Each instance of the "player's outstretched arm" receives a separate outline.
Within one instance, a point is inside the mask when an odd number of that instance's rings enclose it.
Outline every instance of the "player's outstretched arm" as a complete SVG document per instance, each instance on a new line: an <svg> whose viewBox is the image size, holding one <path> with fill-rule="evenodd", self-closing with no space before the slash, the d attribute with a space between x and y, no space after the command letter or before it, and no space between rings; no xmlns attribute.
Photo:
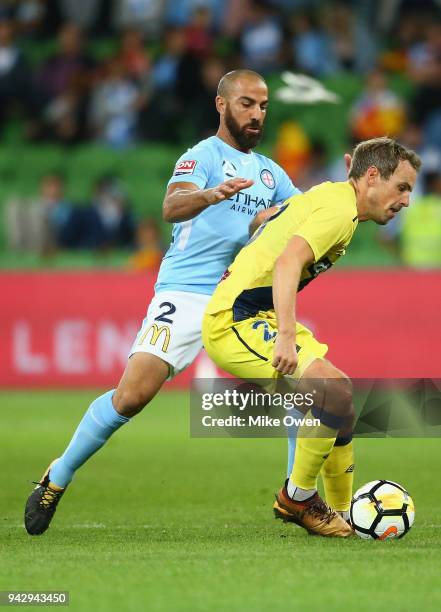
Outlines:
<svg viewBox="0 0 441 612"><path fill-rule="evenodd" d="M314 261L314 254L308 242L299 236L294 236L289 242L286 248L276 261L273 274L273 298L277 321L278 333L275 341L272 365L282 374L293 374L297 366L297 355L295 344L296 312L295 314L296 295L303 268Z"/></svg>
<svg viewBox="0 0 441 612"><path fill-rule="evenodd" d="M231 197L240 191L249 187L253 184L252 180L237 177L224 182L213 188L205 189L201 189L193 183L189 182L179 182L171 184L168 188L166 194L163 204L163 217L165 221L174 223L186 221L193 218L209 206L217 204Z"/></svg>

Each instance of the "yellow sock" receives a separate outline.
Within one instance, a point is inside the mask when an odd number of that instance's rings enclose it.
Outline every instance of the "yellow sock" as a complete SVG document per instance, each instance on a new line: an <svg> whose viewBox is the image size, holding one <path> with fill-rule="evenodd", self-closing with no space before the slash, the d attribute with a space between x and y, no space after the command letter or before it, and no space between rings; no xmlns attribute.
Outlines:
<svg viewBox="0 0 441 612"><path fill-rule="evenodd" d="M313 428L304 426L299 428L293 471L290 478L294 485L303 489L316 489L317 477L323 464L327 458L333 447L337 434L338 430L329 427L323 424ZM313 418L310 411L304 418Z"/></svg>
<svg viewBox="0 0 441 612"><path fill-rule="evenodd" d="M321 471L325 491L326 501L330 507L338 511L349 511L352 495L354 460L353 444L352 441L347 444L341 446L335 445L323 465Z"/></svg>

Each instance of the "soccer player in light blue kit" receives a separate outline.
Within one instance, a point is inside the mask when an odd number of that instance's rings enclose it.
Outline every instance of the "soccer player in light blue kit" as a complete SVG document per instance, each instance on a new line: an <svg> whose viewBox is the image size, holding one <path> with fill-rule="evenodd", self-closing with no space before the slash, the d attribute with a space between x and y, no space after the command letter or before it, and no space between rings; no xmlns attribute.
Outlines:
<svg viewBox="0 0 441 612"><path fill-rule="evenodd" d="M202 141L182 155L176 165L163 202L164 220L174 223L172 243L163 260L155 288L155 294L134 344L123 376L117 387L94 400L81 421L70 443L60 458L52 462L28 499L25 511L25 526L30 535L39 535L47 529L62 495L78 469L109 439L112 434L139 412L153 399L165 381L188 367L202 348L201 331L202 317L207 303L223 273L248 238L250 221L256 226L273 212L268 209L298 192L283 169L269 159L252 151L261 139L268 101L268 91L264 79L254 71L238 70L226 74L219 83L216 106L220 116L220 123L217 135Z"/></svg>

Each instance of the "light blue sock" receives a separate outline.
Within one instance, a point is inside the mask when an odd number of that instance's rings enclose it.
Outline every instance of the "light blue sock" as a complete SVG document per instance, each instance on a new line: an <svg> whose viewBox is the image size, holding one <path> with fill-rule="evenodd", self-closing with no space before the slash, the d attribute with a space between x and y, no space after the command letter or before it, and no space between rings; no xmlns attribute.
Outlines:
<svg viewBox="0 0 441 612"><path fill-rule="evenodd" d="M111 390L93 401L80 423L63 455L57 461L51 469L49 476L51 482L60 487L66 487L72 479L76 470L84 464L96 451L100 449L113 433L130 419L121 415L113 408L112 397L115 390Z"/></svg>
<svg viewBox="0 0 441 612"><path fill-rule="evenodd" d="M298 430L298 425L292 424L294 425L287 426L288 442L287 472L287 478L289 478L292 472L294 462L296 446L296 441ZM300 419L304 418L304 415L295 409L290 410L290 415L295 418Z"/></svg>
<svg viewBox="0 0 441 612"><path fill-rule="evenodd" d="M296 437L292 437L289 433L288 440L288 451L287 474L287 478L289 478L292 472L293 467L294 463L296 444Z"/></svg>

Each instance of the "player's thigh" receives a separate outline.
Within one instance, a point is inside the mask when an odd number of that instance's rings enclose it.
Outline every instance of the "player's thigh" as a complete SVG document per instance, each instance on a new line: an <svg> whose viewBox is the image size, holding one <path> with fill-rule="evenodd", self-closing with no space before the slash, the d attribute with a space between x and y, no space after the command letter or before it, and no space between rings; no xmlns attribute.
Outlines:
<svg viewBox="0 0 441 612"><path fill-rule="evenodd" d="M113 396L113 405L118 412L126 416L132 416L137 413L154 398L166 380L169 374L169 365L157 356L147 353L134 353L129 359L122 377Z"/></svg>
<svg viewBox="0 0 441 612"><path fill-rule="evenodd" d="M335 366L332 362L327 359L323 358L324 359L316 359L309 364L304 373L304 378L319 378L338 379L340 378L349 380L348 376L341 370Z"/></svg>
<svg viewBox="0 0 441 612"><path fill-rule="evenodd" d="M203 313L210 296L184 292L164 291L155 295L149 306L146 316L129 354L147 353L156 356L169 365L169 377L172 377L190 365L202 348L201 329Z"/></svg>
<svg viewBox="0 0 441 612"><path fill-rule="evenodd" d="M203 329L203 338L205 347L209 355L219 366L235 376L248 379L267 379L269 387L276 380L281 378L280 373L272 365L274 345L277 334L277 323L274 313L261 312L258 316L234 323L231 311L225 311L214 315L207 315L204 320ZM298 365L292 378L299 379L305 371L314 360L323 358L328 349L327 345L318 342L306 327L298 323L296 327L296 341L298 356Z"/></svg>
<svg viewBox="0 0 441 612"><path fill-rule="evenodd" d="M308 328L302 324L298 322L296 324L296 346L298 358L298 362L294 377L301 379L311 370L312 364L316 364L329 363L324 358L328 350L328 346L326 344L319 342Z"/></svg>
<svg viewBox="0 0 441 612"><path fill-rule="evenodd" d="M273 379L278 376L272 365L272 349L263 339L263 331L253 326L255 319L249 319L239 322L233 322L232 313L229 309L215 315L206 315L203 324L203 340L206 351L216 364L224 370L239 378L252 380Z"/></svg>

